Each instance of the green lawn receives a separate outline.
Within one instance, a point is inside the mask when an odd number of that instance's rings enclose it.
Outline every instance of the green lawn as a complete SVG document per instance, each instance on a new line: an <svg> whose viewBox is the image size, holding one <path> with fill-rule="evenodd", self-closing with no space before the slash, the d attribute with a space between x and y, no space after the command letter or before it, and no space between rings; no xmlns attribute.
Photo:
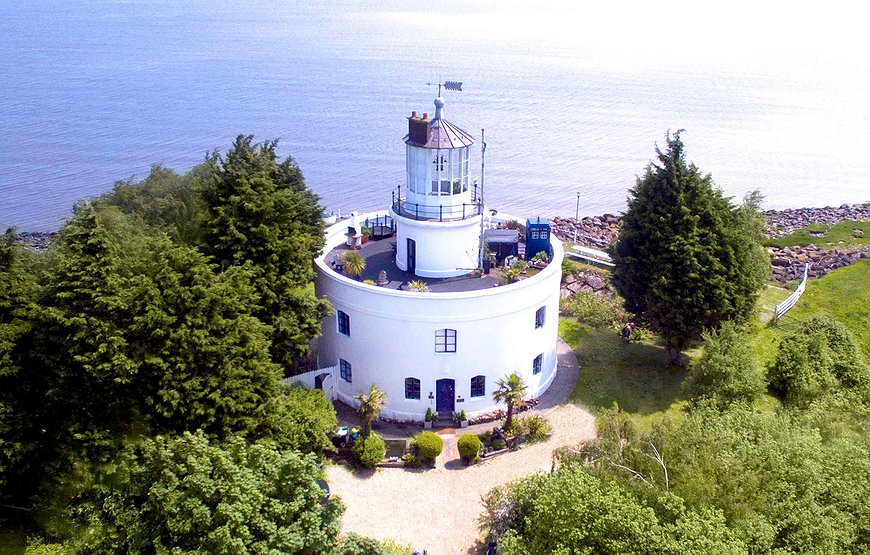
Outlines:
<svg viewBox="0 0 870 555"><path fill-rule="evenodd" d="M685 369L669 367L663 348L653 343L624 343L615 331L608 329L595 329L567 317L560 320L560 336L574 349L580 364L580 379L570 397L571 401L580 403L592 410L610 407L615 401L624 410L635 415L641 425L662 414L678 420L687 401L681 390L681 384L686 374ZM800 321L820 313L830 313L851 330L865 355L870 359L870 259L834 271L822 278L809 281L806 292L797 305L776 327L768 324L775 306L789 295L791 291L776 287L765 287L758 301L758 318L751 328L750 338L759 362L765 366L773 361L780 338L794 329ZM772 409L778 405L777 399L766 396L757 403L760 409ZM698 350L685 353L690 357L697 355Z"/></svg>
<svg viewBox="0 0 870 555"><path fill-rule="evenodd" d="M814 224L783 237L765 241L766 246L784 247L789 246L806 246L811 244L828 247L843 247L855 245L870 245L870 221L845 221L832 226L825 224ZM820 234L824 232L824 236L815 236L810 233ZM864 233L854 233L855 228Z"/></svg>

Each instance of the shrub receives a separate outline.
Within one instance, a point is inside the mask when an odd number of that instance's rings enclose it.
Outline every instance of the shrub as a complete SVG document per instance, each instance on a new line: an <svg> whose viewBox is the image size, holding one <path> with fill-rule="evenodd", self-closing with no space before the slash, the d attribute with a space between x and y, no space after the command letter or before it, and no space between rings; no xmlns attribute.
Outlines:
<svg viewBox="0 0 870 555"><path fill-rule="evenodd" d="M562 306L562 312L575 318L579 321L596 328L604 328L620 322L624 317L618 302L606 299L592 292L582 291L575 294L572 298L564 300Z"/></svg>
<svg viewBox="0 0 870 555"><path fill-rule="evenodd" d="M367 467L372 467L379 463L384 457L386 450L386 446L384 441L376 432L371 432L368 437L358 439L352 449L353 455L355 460L360 466Z"/></svg>
<svg viewBox="0 0 870 555"><path fill-rule="evenodd" d="M461 456L469 460L473 460L479 457L478 456L481 448L481 441L476 434L467 433L460 436L458 440L458 449Z"/></svg>
<svg viewBox="0 0 870 555"><path fill-rule="evenodd" d="M443 440L436 433L429 431L422 431L415 436L411 442L411 448L415 451L418 458L423 459L435 459L441 452L443 448Z"/></svg>
<svg viewBox="0 0 870 555"><path fill-rule="evenodd" d="M732 322L726 321L718 332L703 334L704 344L702 355L690 364L690 371L686 386L693 397L711 399L717 407L724 408L737 401L743 401L750 404L764 393L766 388L765 378L753 354L752 348L744 336L739 333Z"/></svg>
<svg viewBox="0 0 870 555"><path fill-rule="evenodd" d="M424 419L427 422L434 422L436 419L436 417L431 408L427 408L427 410Z"/></svg>
<svg viewBox="0 0 870 555"><path fill-rule="evenodd" d="M415 292L429 292L430 290L429 286L424 281L418 280L412 280L407 283L407 290Z"/></svg>
<svg viewBox="0 0 870 555"><path fill-rule="evenodd" d="M537 415L531 415L516 421L516 431L518 435L522 435L533 441L539 441L546 440L550 435L552 428L549 422L543 416Z"/></svg>
<svg viewBox="0 0 870 555"><path fill-rule="evenodd" d="M481 443L485 446L489 447L491 442L492 434L492 430L489 430L478 436L481 441Z"/></svg>
<svg viewBox="0 0 870 555"><path fill-rule="evenodd" d="M500 439L496 439L491 442L491 446L493 450L498 450L505 449L507 446L506 440L498 438Z"/></svg>
<svg viewBox="0 0 870 555"><path fill-rule="evenodd" d="M349 533L341 542L337 555L411 555L412 551L410 547L400 545L391 540L377 540L359 535L355 533Z"/></svg>

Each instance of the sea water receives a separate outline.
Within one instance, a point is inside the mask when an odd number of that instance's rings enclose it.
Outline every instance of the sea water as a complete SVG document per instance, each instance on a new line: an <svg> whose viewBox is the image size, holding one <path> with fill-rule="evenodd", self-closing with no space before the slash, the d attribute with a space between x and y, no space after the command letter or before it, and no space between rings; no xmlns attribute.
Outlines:
<svg viewBox="0 0 870 555"><path fill-rule="evenodd" d="M0 4L0 225L34 231L58 229L76 200L105 193L119 180L143 178L155 163L183 173L216 149L225 152L237 134L252 134L259 140L279 138L279 154L293 157L329 212L386 208L392 190L404 182L404 137L410 111L433 113L438 80L463 81L463 92L445 91L445 118L477 136L473 175L480 175L480 133L485 127L487 204L520 215L587 215L624 210L628 190L665 143L667 132L681 129L687 157L733 198L760 188L767 208L836 205L870 200L870 71L866 57L870 44L860 16L850 4L728 3L710 7L697 2L627 3L332 0L328 2L180 1L3 0Z"/></svg>

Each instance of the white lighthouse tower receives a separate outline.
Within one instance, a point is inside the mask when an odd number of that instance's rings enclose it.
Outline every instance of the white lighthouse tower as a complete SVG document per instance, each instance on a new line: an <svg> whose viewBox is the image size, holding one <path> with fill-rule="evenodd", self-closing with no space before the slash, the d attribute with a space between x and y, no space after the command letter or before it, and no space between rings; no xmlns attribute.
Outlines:
<svg viewBox="0 0 870 555"><path fill-rule="evenodd" d="M397 224L396 263L400 269L421 277L440 278L459 276L467 273L478 266L480 224L483 208L475 188L469 186L469 153L474 140L470 134L444 119L444 99L439 96L435 100L435 115L431 120L425 112L420 118L415 111L408 119L408 134L405 138L406 148L406 186L394 192L390 215Z"/></svg>

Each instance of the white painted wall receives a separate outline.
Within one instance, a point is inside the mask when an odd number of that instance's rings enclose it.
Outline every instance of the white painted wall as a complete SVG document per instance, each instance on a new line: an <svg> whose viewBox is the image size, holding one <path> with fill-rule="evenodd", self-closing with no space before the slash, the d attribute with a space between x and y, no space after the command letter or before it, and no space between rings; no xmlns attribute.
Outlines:
<svg viewBox="0 0 870 555"><path fill-rule="evenodd" d="M480 215L463 220L443 222L419 221L403 217L391 212L391 217L396 221L397 227L396 239L397 243L396 264L401 269L407 272L407 239L413 239L416 243L416 275L425 277L440 278L464 275L478 266L480 223Z"/></svg>
<svg viewBox="0 0 870 555"><path fill-rule="evenodd" d="M336 375L335 388L337 398L354 405L353 395L365 392L373 382L389 396L384 416L394 418L421 420L428 407L435 411L435 399L428 399L429 392L435 393L435 381L441 378L455 378L456 412L464 409L469 416L497 408L491 397L497 379L516 371L527 383L529 398L542 393L555 375L559 293L563 252L561 242L552 239L554 254L551 264L534 277L509 285L474 292L452 293L418 293L385 289L352 280L331 270L320 256L315 262L317 271L316 288L318 295L327 297L334 307L350 315L350 337L338 333L336 316L325 319L318 354L320 367L337 365L340 358L352 363L353 383L347 383ZM457 353L435 353L435 331L443 328L457 329ZM404 380L407 376L421 379L421 400L404 400ZM342 241L345 224L339 222L327 230L326 252ZM470 379L477 375L486 375L486 396L470 399ZM546 305L546 321L544 327L535 330L535 311ZM543 353L542 373L532 375L532 362L538 353Z"/></svg>

